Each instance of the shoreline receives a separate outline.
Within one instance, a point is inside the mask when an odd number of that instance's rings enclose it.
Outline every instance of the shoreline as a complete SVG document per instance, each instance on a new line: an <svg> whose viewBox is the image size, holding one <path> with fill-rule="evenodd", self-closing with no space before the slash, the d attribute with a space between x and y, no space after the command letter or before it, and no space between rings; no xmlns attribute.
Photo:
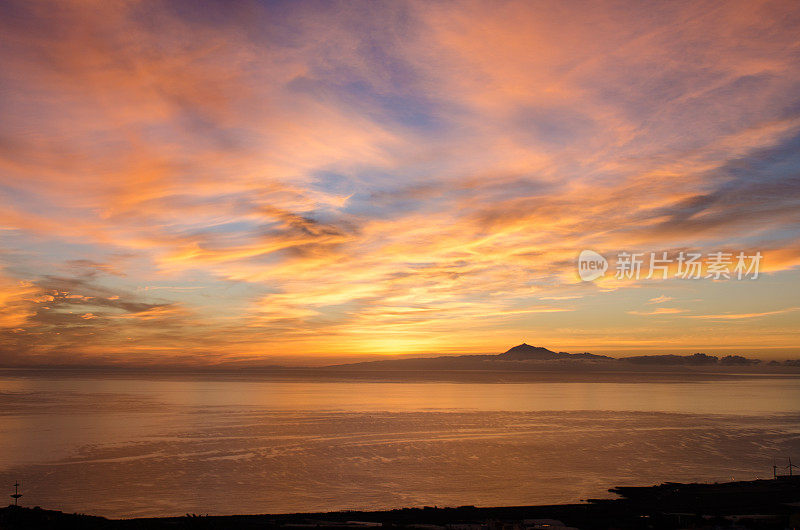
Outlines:
<svg viewBox="0 0 800 530"><path fill-rule="evenodd" d="M344 511L277 514L225 515L204 515L188 514L184 516L118 519L35 508L10 506L0 510L0 529L9 530L34 528L155 530L177 528L223 528L238 529L273 528L356 528L377 527L473 530L500 528L514 528L564 530L571 528L673 528L704 527L797 528L800 523L800 476L709 484L695 483L665 483L655 486L610 488L609 492L619 495L618 499L589 499L586 503L574 504L492 507L420 507L375 511Z"/></svg>

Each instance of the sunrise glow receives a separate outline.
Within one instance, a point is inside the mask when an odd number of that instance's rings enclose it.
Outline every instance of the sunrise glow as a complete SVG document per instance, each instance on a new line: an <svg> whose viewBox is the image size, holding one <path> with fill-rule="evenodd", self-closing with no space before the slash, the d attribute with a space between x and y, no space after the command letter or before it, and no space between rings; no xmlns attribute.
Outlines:
<svg viewBox="0 0 800 530"><path fill-rule="evenodd" d="M7 3L0 9L0 364L312 364L404 354L496 353L523 341L565 351L746 353L766 360L797 357L800 310L800 105L798 10L793 2L752 2L629 4L602 2L540 10L525 2L410 2L339 5L332 3L219 3L198 8L190 2ZM614 257L618 252L761 252L761 274L756 280L617 279L612 268L600 281L580 281L575 262L583 248Z"/></svg>

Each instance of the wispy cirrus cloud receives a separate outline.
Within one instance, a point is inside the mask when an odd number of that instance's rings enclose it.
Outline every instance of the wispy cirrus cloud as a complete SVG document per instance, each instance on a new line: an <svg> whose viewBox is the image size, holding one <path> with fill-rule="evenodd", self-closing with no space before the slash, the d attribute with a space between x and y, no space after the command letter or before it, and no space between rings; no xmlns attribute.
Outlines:
<svg viewBox="0 0 800 530"><path fill-rule="evenodd" d="M666 315L672 315L682 313L687 311L686 309L676 308L661 307L648 311L636 311L634 310L628 311L629 314L643 316Z"/></svg>
<svg viewBox="0 0 800 530"><path fill-rule="evenodd" d="M648 302L650 304L662 304L660 303L668 302L674 300L674 298L668 296L662 295L657 297L649 299Z"/></svg>
<svg viewBox="0 0 800 530"><path fill-rule="evenodd" d="M800 308L795 307L771 311L747 313L727 313L703 315L685 315L689 318L715 320L737 320L759 318L763 317L788 313L796 311Z"/></svg>
<svg viewBox="0 0 800 530"><path fill-rule="evenodd" d="M0 83L4 96L0 102L0 263L5 267L0 322L8 332L0 360L43 362L234 362L278 355L499 350L513 337L531 335L585 347L693 340L678 330L648 331L646 321L678 312L667 307L628 315L631 295L643 284L608 281L586 286L577 281L573 263L580 249L661 251L674 249L763 251L763 269L785 284L774 306L783 307L797 284L800 114L795 30L800 12L791 2L698 3L645 6L604 2L590 6L419 2L191 4L182 2L4 3L0 10ZM596 301L632 327L585 343ZM642 303L661 304L701 288L669 282ZM777 346L774 329L752 327L745 332ZM725 314L725 296L715 293L720 305L710 312ZM720 346L745 337L719 336ZM785 333L783 347L796 339Z"/></svg>

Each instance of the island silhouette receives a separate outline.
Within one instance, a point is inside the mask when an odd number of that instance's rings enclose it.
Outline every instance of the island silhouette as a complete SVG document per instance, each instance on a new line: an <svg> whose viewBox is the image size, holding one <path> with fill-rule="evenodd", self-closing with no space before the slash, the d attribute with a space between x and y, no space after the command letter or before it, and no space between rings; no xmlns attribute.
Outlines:
<svg viewBox="0 0 800 530"><path fill-rule="evenodd" d="M327 369L344 370L410 370L498 370L521 371L554 370L610 370L631 371L659 369L663 370L704 369L737 370L758 368L769 371L792 371L800 367L800 360L774 361L767 362L739 355L720 356L704 353L696 353L688 355L662 354L616 357L585 352L579 353L557 352L542 346L533 346L523 342L499 354L444 355L440 356L366 361L328 366Z"/></svg>

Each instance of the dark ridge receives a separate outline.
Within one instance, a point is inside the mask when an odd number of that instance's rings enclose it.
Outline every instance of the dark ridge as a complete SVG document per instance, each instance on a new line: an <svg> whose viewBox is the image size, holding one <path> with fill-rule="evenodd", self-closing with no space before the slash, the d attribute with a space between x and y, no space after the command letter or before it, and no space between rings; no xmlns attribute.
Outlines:
<svg viewBox="0 0 800 530"><path fill-rule="evenodd" d="M533 346L524 343L513 347L501 354L497 355L497 359L506 360L522 361L527 360L552 360L560 358L564 354L560 354L543 347Z"/></svg>
<svg viewBox="0 0 800 530"><path fill-rule="evenodd" d="M608 356L585 353L572 354L565 352L554 352L544 347L532 346L524 343L509 349L509 350L494 357L497 359L504 360L521 361L534 360L540 361L566 359L603 360L613 360L613 358Z"/></svg>
<svg viewBox="0 0 800 530"><path fill-rule="evenodd" d="M674 355L658 355L636 356L620 359L628 363L649 364L670 365L682 364L687 365L710 365L717 364L719 360L718 357L701 353L694 353L696 354L686 356Z"/></svg>
<svg viewBox="0 0 800 530"><path fill-rule="evenodd" d="M632 529L731 528L774 529L797 528L800 523L800 477L779 476L775 479L708 484L667 483L648 487L619 487L608 490L622 497L615 499L592 499L589 503L535 506L483 507L472 506L407 508L381 511L345 511L317 513L211 516L188 515L181 517L164 517L115 520L79 514L69 514L57 511L10 506L0 510L0 527L4 530L51 529L127 529L131 530L186 529L347 528L383 527L388 528L516 528L566 530L573 528L590 529Z"/></svg>
<svg viewBox="0 0 800 530"><path fill-rule="evenodd" d="M699 369L710 367L724 367L730 370L739 367L754 367L763 363L758 359L752 359L738 355L729 355L722 357L701 353L689 355L645 355L619 358L585 352L581 353L556 352L545 347L523 343L499 354L448 355L435 357L424 357L370 361L329 366L324 368L336 370L348 369L359 370L398 370L413 371L426 370L441 371L445 370L478 371L496 370L511 371L574 370L616 370L631 371L647 369ZM800 361L772 362L762 364L769 368L780 367L795 368L800 366Z"/></svg>

